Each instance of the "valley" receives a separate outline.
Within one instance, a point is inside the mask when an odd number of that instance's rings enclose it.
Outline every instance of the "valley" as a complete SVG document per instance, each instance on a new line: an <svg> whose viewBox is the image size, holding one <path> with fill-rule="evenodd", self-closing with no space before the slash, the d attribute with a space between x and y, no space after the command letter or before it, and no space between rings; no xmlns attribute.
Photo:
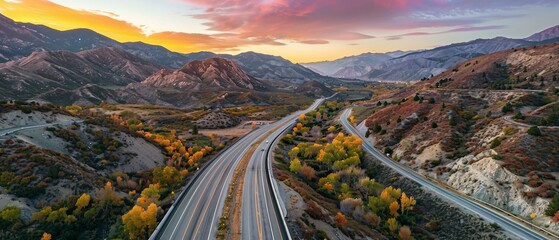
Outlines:
<svg viewBox="0 0 559 240"><path fill-rule="evenodd" d="M96 3L21 0L0 2L0 239L133 239L388 239L559 239L559 25L533 14L538 7L543 17L559 5L553 2L521 3L478 3L483 8L456 1L383 3L377 2L253 1L243 2L165 1L150 3ZM517 23L529 15L537 20ZM502 10L503 16L488 13Z"/></svg>

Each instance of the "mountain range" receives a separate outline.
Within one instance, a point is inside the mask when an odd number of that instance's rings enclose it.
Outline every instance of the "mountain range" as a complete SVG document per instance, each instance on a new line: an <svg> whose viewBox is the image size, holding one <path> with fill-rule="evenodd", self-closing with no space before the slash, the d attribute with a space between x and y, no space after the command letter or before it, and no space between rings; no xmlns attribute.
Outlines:
<svg viewBox="0 0 559 240"><path fill-rule="evenodd" d="M301 64L320 73L333 77L350 78L368 80L391 81L411 81L429 77L438 74L463 61L487 54L510 49L558 41L559 33L559 25L550 28L524 39L514 39L502 37L498 37L490 39L479 39L467 42L447 45L428 50L412 52L399 56L390 56L389 54L375 53L369 53L337 59L338 60Z"/></svg>

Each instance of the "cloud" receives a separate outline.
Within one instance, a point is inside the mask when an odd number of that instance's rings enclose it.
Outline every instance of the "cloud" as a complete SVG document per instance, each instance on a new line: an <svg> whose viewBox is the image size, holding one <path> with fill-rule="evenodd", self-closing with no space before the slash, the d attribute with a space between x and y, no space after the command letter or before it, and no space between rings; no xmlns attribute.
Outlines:
<svg viewBox="0 0 559 240"><path fill-rule="evenodd" d="M114 13L88 10L79 10L73 9L56 4L46 0L21 0L16 3L14 0L0 0L0 9L3 9L2 14L20 21L29 22L46 25L60 30L64 30L80 28L88 28L121 42L132 41L141 41L147 43L161 45L178 52L189 52L205 50L216 51L233 51L238 50L238 47L252 45L267 45L280 46L286 45L275 38L261 36L242 36L236 33L200 34L177 32L159 32L146 35L142 25L137 26L129 22L113 19L118 15Z"/></svg>
<svg viewBox="0 0 559 240"><path fill-rule="evenodd" d="M505 3L501 1L471 0L395 0L391 1L379 0L229 0L175 0L204 9L203 13L192 15L196 18L206 20L205 24L209 30L221 32L232 32L248 37L268 37L278 39L301 41L332 40L351 40L373 38L366 33L385 30L411 30L421 28L458 28L462 26L470 26L481 25L492 19L515 16L505 14L506 11L536 4L553 5L558 5L559 1L549 0L510 0Z"/></svg>
<svg viewBox="0 0 559 240"><path fill-rule="evenodd" d="M330 42L326 40L315 39L311 39L309 40L304 40L298 41L299 43L308 44L317 44L315 45L322 44L327 44Z"/></svg>
<svg viewBox="0 0 559 240"><path fill-rule="evenodd" d="M404 38L402 37L414 36L435 35L448 33L463 32L478 31L489 30L502 29L506 27L503 25L492 25L490 26L469 26L456 28L444 31L436 32L413 32L396 35L389 36L385 37L385 39L390 40L398 40Z"/></svg>

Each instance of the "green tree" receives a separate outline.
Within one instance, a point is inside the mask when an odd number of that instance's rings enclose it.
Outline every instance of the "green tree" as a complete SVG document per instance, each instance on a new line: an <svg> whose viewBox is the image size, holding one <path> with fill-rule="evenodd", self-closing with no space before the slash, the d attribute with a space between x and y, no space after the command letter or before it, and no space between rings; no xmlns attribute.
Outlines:
<svg viewBox="0 0 559 240"><path fill-rule="evenodd" d="M438 126L436 122L432 122L431 125L432 128L437 128Z"/></svg>
<svg viewBox="0 0 559 240"><path fill-rule="evenodd" d="M554 196L549 203L548 207L546 208L545 213L548 216L554 216L557 211L559 211L559 194L555 194Z"/></svg>
<svg viewBox="0 0 559 240"><path fill-rule="evenodd" d="M297 172L301 171L302 166L300 161L299 158L294 158L294 159L290 161L290 171L292 172L299 173Z"/></svg>
<svg viewBox="0 0 559 240"><path fill-rule="evenodd" d="M528 129L527 133L534 136L541 136L542 134L540 130L537 126L533 126Z"/></svg>
<svg viewBox="0 0 559 240"><path fill-rule="evenodd" d="M498 147L501 143L501 141L497 138L496 138L491 142L490 147L491 148L493 148L491 149Z"/></svg>
<svg viewBox="0 0 559 240"><path fill-rule="evenodd" d="M504 113L506 113L513 112L514 110L513 106L509 103L507 103L502 107L501 111Z"/></svg>
<svg viewBox="0 0 559 240"><path fill-rule="evenodd" d="M18 208L14 206L9 206L0 211L0 219L11 223L17 221L21 219L21 210Z"/></svg>

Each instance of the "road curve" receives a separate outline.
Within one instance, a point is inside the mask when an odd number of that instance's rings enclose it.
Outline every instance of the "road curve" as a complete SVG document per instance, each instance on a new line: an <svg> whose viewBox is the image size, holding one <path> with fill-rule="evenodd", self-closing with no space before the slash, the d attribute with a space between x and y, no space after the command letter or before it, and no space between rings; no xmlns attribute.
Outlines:
<svg viewBox="0 0 559 240"><path fill-rule="evenodd" d="M10 128L6 129L0 129L0 137L3 136L4 136L23 130L32 129L37 128L54 126L58 125L62 125L62 126L66 125L70 125L76 123L81 123L85 121L81 120L71 121L73 120L69 121L67 121L54 123L42 124L26 126Z"/></svg>
<svg viewBox="0 0 559 240"><path fill-rule="evenodd" d="M294 125L298 116L302 114L317 108L326 99L318 99L315 103L305 110L291 115L290 119L281 125L271 134L266 137L259 145L257 151L252 155L247 167L243 187L241 216L242 222L241 239L268 239L272 240L281 239L291 239L287 226L284 220L285 213L279 196L274 192L275 184L272 172L273 151L275 146L285 131Z"/></svg>
<svg viewBox="0 0 559 240"><path fill-rule="evenodd" d="M219 219L221 216L228 188L230 184L235 169L252 144L256 143L261 136L278 127L290 122L304 111L298 111L274 123L262 126L245 136L215 157L212 161L196 172L194 176L185 187L183 191L151 236L150 239L215 239L216 237ZM311 107L324 100L318 99ZM270 207L271 202L268 202L268 207Z"/></svg>
<svg viewBox="0 0 559 240"><path fill-rule="evenodd" d="M414 171L388 158L378 150L372 146L370 142L366 140L364 136L356 130L347 119L350 116L351 108L343 111L340 117L340 121L343 127L351 134L358 136L363 139L363 146L364 150L371 154L376 158L389 167L406 177L429 189L440 196L445 198L479 215L486 220L496 223L505 230L517 236L522 239L558 239L558 237L548 232L544 233L540 231L546 231L542 229L535 230L536 226L529 226L526 224L520 223L521 219L512 220L510 214L488 207L468 197L458 194L435 183L418 174Z"/></svg>

